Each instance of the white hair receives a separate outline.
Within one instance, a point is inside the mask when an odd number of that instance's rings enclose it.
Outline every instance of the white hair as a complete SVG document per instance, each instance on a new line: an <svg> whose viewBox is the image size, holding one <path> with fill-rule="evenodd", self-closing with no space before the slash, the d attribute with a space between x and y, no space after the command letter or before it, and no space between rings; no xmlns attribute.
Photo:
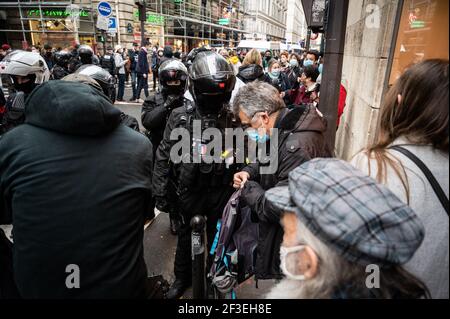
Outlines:
<svg viewBox="0 0 450 319"><path fill-rule="evenodd" d="M273 289L266 297L268 299L326 299L331 298L334 291L338 288L341 283L346 281L347 278L352 278L362 272L359 266L350 264L336 253L327 247L328 246L311 233L309 229L298 221L297 235L299 242L313 249L318 257L318 271L314 278L303 281L293 280L285 278L277 285Z"/></svg>

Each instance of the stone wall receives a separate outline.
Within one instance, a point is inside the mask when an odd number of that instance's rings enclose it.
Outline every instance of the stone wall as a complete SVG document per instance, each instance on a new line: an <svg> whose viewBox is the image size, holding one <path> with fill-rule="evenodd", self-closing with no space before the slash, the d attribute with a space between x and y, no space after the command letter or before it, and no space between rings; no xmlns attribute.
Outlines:
<svg viewBox="0 0 450 319"><path fill-rule="evenodd" d="M395 19L398 7L398 0L350 0L348 16L343 68L343 81L348 93L346 107L336 139L336 152L339 157L348 160L359 151L374 140L382 97L385 92L386 78L390 49L392 44Z"/></svg>

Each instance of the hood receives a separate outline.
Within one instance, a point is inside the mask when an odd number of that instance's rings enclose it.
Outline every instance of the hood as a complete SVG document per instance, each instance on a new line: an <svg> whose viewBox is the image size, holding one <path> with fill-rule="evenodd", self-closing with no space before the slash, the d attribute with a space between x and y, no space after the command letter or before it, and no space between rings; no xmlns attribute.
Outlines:
<svg viewBox="0 0 450 319"><path fill-rule="evenodd" d="M26 102L25 111L26 123L46 129L62 133L75 135L92 136L104 135L114 130L120 123L120 111L114 107L105 95L92 87L85 84L65 81L51 81L41 85L32 92Z"/></svg>
<svg viewBox="0 0 450 319"><path fill-rule="evenodd" d="M238 75L245 81L253 81L263 76L264 76L264 71L262 67L261 66L254 64L250 64L252 65L244 66L239 68L239 73Z"/></svg>
<svg viewBox="0 0 450 319"><path fill-rule="evenodd" d="M283 130L293 132L312 131L320 133L325 133L327 128L326 122L322 115L318 112L317 108L312 105L304 105L294 107L296 108L290 110L284 109L280 115L280 117L275 126Z"/></svg>

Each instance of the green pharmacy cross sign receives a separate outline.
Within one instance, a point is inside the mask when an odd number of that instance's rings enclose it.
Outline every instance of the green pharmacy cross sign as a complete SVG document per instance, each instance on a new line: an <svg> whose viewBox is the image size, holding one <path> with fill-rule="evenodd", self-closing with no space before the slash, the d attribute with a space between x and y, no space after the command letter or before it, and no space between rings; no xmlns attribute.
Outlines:
<svg viewBox="0 0 450 319"><path fill-rule="evenodd" d="M146 22L151 24L158 25L164 25L165 20L164 16L157 15L155 14L147 13L147 15ZM137 18L139 18L139 11L135 11L134 13L134 17Z"/></svg>
<svg viewBox="0 0 450 319"><path fill-rule="evenodd" d="M43 18L44 17L55 17L64 18L72 15L72 12L68 11L64 9L46 9L42 10L36 9L30 9L32 10L28 10L27 15L29 17L40 17L42 13ZM89 13L83 10L79 10L79 17L88 17Z"/></svg>

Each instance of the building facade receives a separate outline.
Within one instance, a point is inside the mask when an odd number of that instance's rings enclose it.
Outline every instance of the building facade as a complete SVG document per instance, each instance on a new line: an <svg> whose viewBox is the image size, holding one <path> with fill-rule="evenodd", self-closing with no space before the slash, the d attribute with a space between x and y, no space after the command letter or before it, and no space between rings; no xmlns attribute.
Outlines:
<svg viewBox="0 0 450 319"><path fill-rule="evenodd" d="M286 40L286 28L287 18L288 0L247 0L244 19L244 28L247 33L247 38L252 38L257 40L284 41Z"/></svg>
<svg viewBox="0 0 450 319"><path fill-rule="evenodd" d="M55 47L68 47L77 42L90 45L96 49L101 49L105 45L113 45L120 44L129 48L134 41L140 42L142 30L137 6L134 0L109 0L112 10L112 17L116 19L116 26L113 30L103 31L97 28L97 5L101 0L18 0L0 2L0 43L10 43L14 48L25 48L29 46L42 46L48 42ZM244 18L245 0L176 0L172 1L152 0L146 0L147 14L144 33L146 38L159 45L171 45L185 51L201 45L235 47L243 36L244 32Z"/></svg>
<svg viewBox="0 0 450 319"><path fill-rule="evenodd" d="M307 31L307 26L305 16L303 9L302 4L300 0L288 0L287 8L286 31L286 44L299 44L306 39Z"/></svg>
<svg viewBox="0 0 450 319"><path fill-rule="evenodd" d="M399 77L409 65L426 59L437 58L449 59L449 0L396 0L388 1L380 0L372 1L350 0L349 5L343 64L343 82L348 92L346 108L337 134L336 145L336 152L339 157L349 160L362 149L373 143L377 133L378 122L383 99L389 88Z"/></svg>

